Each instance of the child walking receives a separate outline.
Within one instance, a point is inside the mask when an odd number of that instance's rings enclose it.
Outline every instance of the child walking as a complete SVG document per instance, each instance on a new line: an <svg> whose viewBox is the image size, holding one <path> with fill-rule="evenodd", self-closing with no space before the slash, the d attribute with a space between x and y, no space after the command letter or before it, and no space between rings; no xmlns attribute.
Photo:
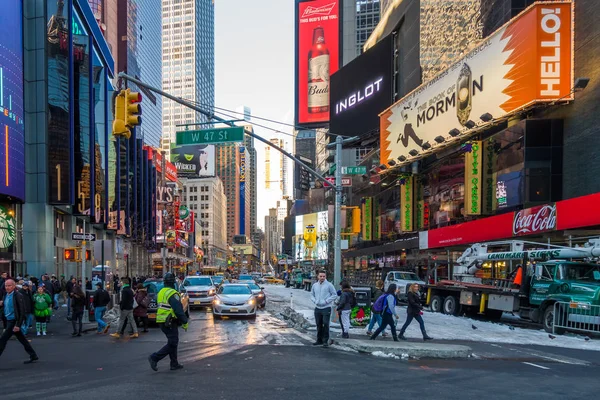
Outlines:
<svg viewBox="0 0 600 400"><path fill-rule="evenodd" d="M43 335L46 336L47 323L47 319L51 314L52 300L50 296L44 290L44 286L40 285L37 290L33 297L34 299L34 313L36 320L36 324L37 336Z"/></svg>

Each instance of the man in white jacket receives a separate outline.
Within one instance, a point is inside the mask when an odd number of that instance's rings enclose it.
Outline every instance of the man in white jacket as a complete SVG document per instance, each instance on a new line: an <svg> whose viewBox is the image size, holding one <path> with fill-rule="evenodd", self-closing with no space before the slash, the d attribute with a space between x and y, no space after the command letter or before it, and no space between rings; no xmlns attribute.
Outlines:
<svg viewBox="0 0 600 400"><path fill-rule="evenodd" d="M325 348L329 346L329 325L331 317L331 312L334 302L337 298L337 293L333 285L326 280L326 272L321 270L318 274L318 282L312 285L311 295L311 299L315 306L315 319L317 327L317 340L312 345L321 345Z"/></svg>

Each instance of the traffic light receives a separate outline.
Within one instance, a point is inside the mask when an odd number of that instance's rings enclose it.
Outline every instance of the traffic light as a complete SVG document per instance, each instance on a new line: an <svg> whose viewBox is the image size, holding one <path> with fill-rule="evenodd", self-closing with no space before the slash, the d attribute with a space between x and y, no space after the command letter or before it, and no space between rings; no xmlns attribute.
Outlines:
<svg viewBox="0 0 600 400"><path fill-rule="evenodd" d="M77 257L77 249L73 248L68 248L64 250L64 260L67 261L76 261Z"/></svg>
<svg viewBox="0 0 600 400"><path fill-rule="evenodd" d="M116 95L114 104L115 108L114 112L115 114L113 124L113 135L119 137L124 137L125 139L129 139L131 135L131 129L142 123L141 115L142 111L140 103L143 100L141 94L137 92L133 92L129 89L122 90Z"/></svg>
<svg viewBox="0 0 600 400"><path fill-rule="evenodd" d="M85 253L85 260L87 261L91 260L91 250L86 250Z"/></svg>

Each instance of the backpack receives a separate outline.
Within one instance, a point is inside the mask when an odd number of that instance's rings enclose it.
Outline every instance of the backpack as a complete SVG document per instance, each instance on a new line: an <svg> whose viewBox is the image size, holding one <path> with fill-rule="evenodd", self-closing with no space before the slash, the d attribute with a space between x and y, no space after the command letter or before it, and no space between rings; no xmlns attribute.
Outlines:
<svg viewBox="0 0 600 400"><path fill-rule="evenodd" d="M377 299L373 305L372 310L373 312L378 314L383 312L387 295L388 294L384 293Z"/></svg>

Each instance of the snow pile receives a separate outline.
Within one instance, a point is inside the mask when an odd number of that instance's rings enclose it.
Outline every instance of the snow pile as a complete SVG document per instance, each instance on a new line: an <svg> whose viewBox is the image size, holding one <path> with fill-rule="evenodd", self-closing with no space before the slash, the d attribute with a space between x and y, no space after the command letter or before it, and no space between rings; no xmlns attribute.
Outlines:
<svg viewBox="0 0 600 400"><path fill-rule="evenodd" d="M370 353L374 356L383 358L400 359L400 357L396 355L382 352L383 351L374 351L376 352Z"/></svg>
<svg viewBox="0 0 600 400"><path fill-rule="evenodd" d="M541 329L526 329L510 326L511 322L520 319L509 314L505 314L502 323L496 323L471 319L466 317L458 317L426 311L423 316L427 333L435 339L442 340L454 340L527 345L541 345L568 348L600 351L600 340L585 340L583 336L573 334L559 335L550 335ZM297 312L303 315L306 320L314 325L314 306L310 299L310 292L298 289L287 288L283 286L265 285L268 307L270 298L276 305L278 301L288 307L292 298L292 308ZM422 338L418 323L414 320L405 333L406 337L416 339ZM400 329L406 319L406 307L397 307L397 313L401 317L396 328ZM352 327L350 331L351 335L364 335L366 327ZM332 323L332 331L338 331L339 325Z"/></svg>

